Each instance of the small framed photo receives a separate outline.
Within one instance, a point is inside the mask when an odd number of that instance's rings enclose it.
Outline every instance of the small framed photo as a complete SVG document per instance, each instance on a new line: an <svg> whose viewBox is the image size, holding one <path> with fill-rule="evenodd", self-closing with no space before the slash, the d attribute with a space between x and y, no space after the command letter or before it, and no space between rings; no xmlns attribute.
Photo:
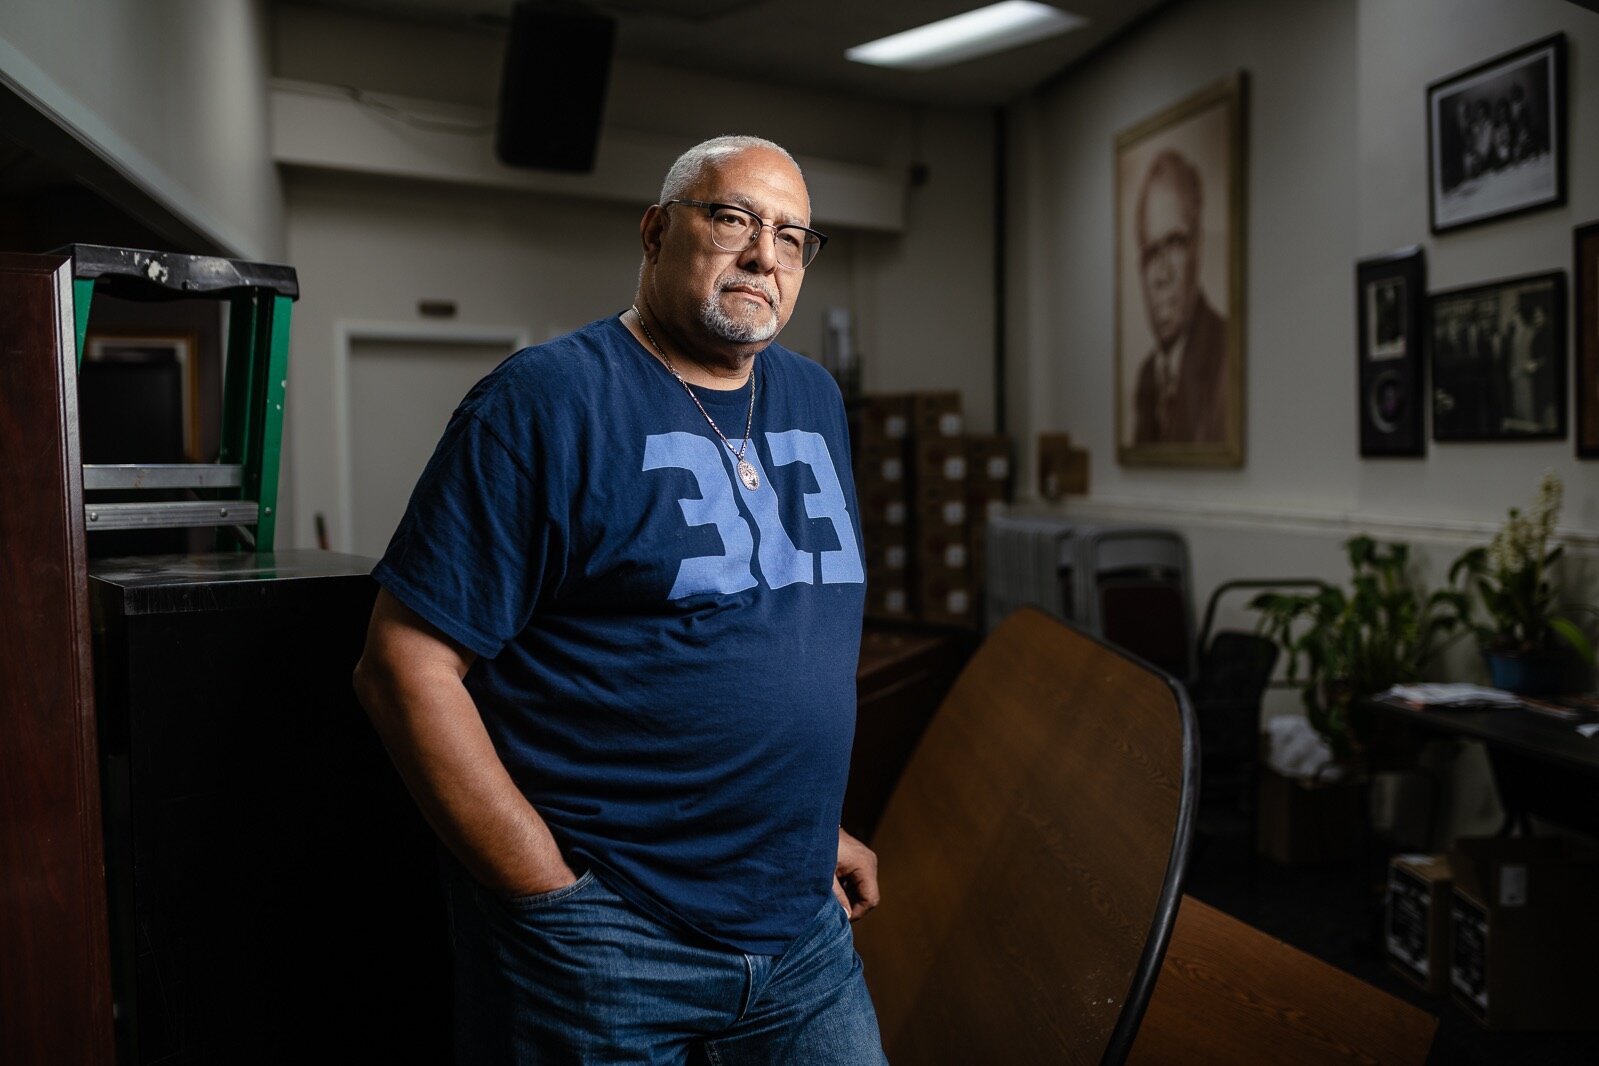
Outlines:
<svg viewBox="0 0 1599 1066"><path fill-rule="evenodd" d="M1566 40L1558 33L1428 85L1429 200L1433 234L1566 202Z"/></svg>
<svg viewBox="0 0 1599 1066"><path fill-rule="evenodd" d="M83 455L86 462L142 462L199 460L201 444L200 409L197 366L199 355L198 335L192 333L90 332L85 339L83 362L79 372L80 416Z"/></svg>
<svg viewBox="0 0 1599 1066"><path fill-rule="evenodd" d="M1115 406L1118 461L1126 464L1240 466L1243 462L1245 137L1246 75L1239 71L1119 133L1115 143Z"/></svg>
<svg viewBox="0 0 1599 1066"><path fill-rule="evenodd" d="M1357 262L1358 389L1360 455L1364 457L1419 456L1425 453L1425 401L1422 354L1425 346L1425 258L1419 246Z"/></svg>
<svg viewBox="0 0 1599 1066"><path fill-rule="evenodd" d="M1576 454L1583 458L1599 458L1599 220L1578 228L1574 233L1575 287L1576 371Z"/></svg>
<svg viewBox="0 0 1599 1066"><path fill-rule="evenodd" d="M1553 272L1434 294L1429 303L1432 334L1432 434L1435 441L1561 439L1566 435L1565 273Z"/></svg>

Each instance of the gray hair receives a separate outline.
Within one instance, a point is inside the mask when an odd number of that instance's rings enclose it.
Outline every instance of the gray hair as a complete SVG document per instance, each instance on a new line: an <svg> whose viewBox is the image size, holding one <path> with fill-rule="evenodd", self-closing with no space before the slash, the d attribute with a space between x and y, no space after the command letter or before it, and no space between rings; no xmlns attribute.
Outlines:
<svg viewBox="0 0 1599 1066"><path fill-rule="evenodd" d="M767 139L748 135L723 135L704 141L692 147L679 156L668 171L662 185L659 202L679 198L700 176L706 166L723 158L750 149L766 149L778 153L799 171L799 166L790 153L779 145Z"/></svg>

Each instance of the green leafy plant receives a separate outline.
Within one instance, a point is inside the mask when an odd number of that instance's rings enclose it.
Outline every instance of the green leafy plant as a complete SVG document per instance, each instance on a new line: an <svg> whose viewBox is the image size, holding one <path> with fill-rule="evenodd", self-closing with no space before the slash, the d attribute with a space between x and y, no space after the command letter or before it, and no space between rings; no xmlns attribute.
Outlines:
<svg viewBox="0 0 1599 1066"><path fill-rule="evenodd" d="M1549 546L1563 499L1563 485L1553 471L1543 474L1531 509L1525 513L1510 507L1507 518L1488 546L1466 550L1451 566L1448 579L1460 591L1457 601L1462 623L1472 632L1484 652L1526 653L1564 649L1591 663L1595 653L1586 635L1567 614L1560 613L1550 571L1563 552L1562 545ZM1486 618L1477 615L1479 603Z"/></svg>
<svg viewBox="0 0 1599 1066"><path fill-rule="evenodd" d="M1326 586L1311 593L1266 592L1255 597L1248 605L1260 613L1260 631L1274 639L1285 652L1287 679L1301 682L1302 698L1311 724L1327 742L1340 762L1356 756L1364 741L1349 714L1352 700L1401 683L1421 680L1427 664L1452 635L1459 622L1461 602L1459 590L1447 589L1428 594L1409 574L1409 548L1403 543L1382 544L1363 534L1344 543L1351 570L1349 587Z"/></svg>

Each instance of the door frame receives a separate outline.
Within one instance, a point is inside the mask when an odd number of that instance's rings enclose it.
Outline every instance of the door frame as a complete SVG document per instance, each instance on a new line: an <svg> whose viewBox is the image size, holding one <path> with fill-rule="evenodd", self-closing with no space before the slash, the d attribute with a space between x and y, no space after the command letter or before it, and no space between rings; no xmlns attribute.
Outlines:
<svg viewBox="0 0 1599 1066"><path fill-rule="evenodd" d="M410 322L381 322L340 320L335 323L335 338L333 348L333 407L335 423L335 461L339 479L338 498L338 528L331 533L329 541L338 550L353 554L353 463L350 367L353 347L358 343L392 341L415 344L480 344L486 347L502 345L507 356L531 343L531 332L526 326L504 326Z"/></svg>

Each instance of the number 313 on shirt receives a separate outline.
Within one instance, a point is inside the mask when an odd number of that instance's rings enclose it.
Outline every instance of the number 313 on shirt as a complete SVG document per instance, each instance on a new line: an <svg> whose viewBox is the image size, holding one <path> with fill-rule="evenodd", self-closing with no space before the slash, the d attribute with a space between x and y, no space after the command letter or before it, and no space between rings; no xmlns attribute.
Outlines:
<svg viewBox="0 0 1599 1066"><path fill-rule="evenodd" d="M823 584L863 583L862 561L840 479L823 436L800 429L766 434L767 448L776 467L802 462L813 474L819 490L802 494L807 517L830 522L840 547L815 553L798 549L780 519L778 494L752 447L744 456L759 472L762 486L753 492L738 486L734 455L720 443L694 433L672 432L647 436L642 470L673 468L689 471L699 488L700 496L678 499L685 521L692 526L713 525L722 542L724 554L682 559L669 599L707 593L732 594L756 586L755 567L769 588L816 581L816 556L820 555L820 579ZM759 532L758 544L736 500L740 493Z"/></svg>

